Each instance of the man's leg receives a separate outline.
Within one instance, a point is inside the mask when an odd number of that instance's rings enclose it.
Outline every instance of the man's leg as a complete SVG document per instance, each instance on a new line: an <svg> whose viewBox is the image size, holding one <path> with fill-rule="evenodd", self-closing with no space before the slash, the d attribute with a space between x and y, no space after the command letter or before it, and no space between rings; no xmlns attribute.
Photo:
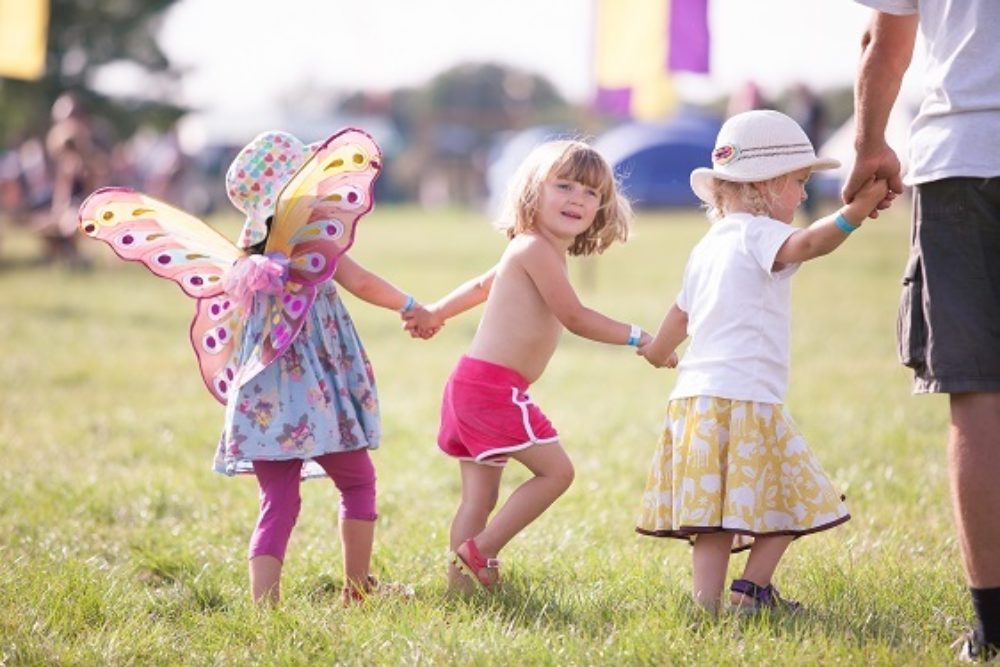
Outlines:
<svg viewBox="0 0 1000 667"><path fill-rule="evenodd" d="M965 570L977 616L981 624L985 642L1000 648L1000 482L1000 393L964 393L951 395L951 423L949 433L949 463L952 499Z"/></svg>

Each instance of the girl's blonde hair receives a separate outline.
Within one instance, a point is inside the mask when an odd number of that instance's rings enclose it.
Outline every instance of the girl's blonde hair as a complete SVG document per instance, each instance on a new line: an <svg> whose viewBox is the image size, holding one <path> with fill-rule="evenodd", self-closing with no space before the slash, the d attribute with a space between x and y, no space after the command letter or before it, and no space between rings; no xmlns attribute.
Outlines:
<svg viewBox="0 0 1000 667"><path fill-rule="evenodd" d="M620 192L611 167L600 153L584 142L575 140L558 140L544 143L532 151L519 168L508 189L506 200L496 226L505 232L510 239L533 228L538 209L538 202L542 184L549 176L575 181L597 190L600 195L600 206L593 222L588 229L578 235L568 250L572 256L600 254L614 242L627 240L633 214L629 202Z"/></svg>
<svg viewBox="0 0 1000 667"><path fill-rule="evenodd" d="M781 189L787 179L797 172L790 172L764 181L748 182L727 181L719 178L713 178L710 185L710 200L705 206L709 218L714 221L720 220L728 214L735 211L746 211L759 216L770 216L774 200L780 195Z"/></svg>

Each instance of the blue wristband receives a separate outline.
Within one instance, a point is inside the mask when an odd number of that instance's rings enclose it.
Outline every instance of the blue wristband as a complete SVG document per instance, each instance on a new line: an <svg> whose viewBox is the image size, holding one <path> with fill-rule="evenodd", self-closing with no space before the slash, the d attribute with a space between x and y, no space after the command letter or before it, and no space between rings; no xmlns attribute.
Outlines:
<svg viewBox="0 0 1000 667"><path fill-rule="evenodd" d="M416 304L415 298L411 295L407 294L405 303L400 312L405 313L412 309Z"/></svg>
<svg viewBox="0 0 1000 667"><path fill-rule="evenodd" d="M860 227L849 223L841 211L839 212L835 220L835 224L840 230L847 234L849 234L857 230Z"/></svg>
<svg viewBox="0 0 1000 667"><path fill-rule="evenodd" d="M629 346L638 346L641 338L641 330L639 326L631 323L630 328L629 337L626 343Z"/></svg>

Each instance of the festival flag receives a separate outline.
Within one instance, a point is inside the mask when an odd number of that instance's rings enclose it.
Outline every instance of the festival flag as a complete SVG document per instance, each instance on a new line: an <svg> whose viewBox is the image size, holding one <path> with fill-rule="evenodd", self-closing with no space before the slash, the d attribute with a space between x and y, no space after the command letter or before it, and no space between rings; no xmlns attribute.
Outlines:
<svg viewBox="0 0 1000 667"><path fill-rule="evenodd" d="M27 79L38 79L45 73L46 47L49 17L49 0L0 0L0 77Z"/></svg>
<svg viewBox="0 0 1000 667"><path fill-rule="evenodd" d="M600 111L610 114L645 119L661 118L671 110L677 101L671 75L679 70L706 74L709 70L708 0L597 0L595 57L597 90L595 104Z"/></svg>

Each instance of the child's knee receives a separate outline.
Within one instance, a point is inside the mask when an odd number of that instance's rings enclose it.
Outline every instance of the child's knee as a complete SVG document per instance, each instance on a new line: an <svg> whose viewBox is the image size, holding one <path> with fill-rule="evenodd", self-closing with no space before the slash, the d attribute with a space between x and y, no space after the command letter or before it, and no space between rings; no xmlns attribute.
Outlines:
<svg viewBox="0 0 1000 667"><path fill-rule="evenodd" d="M499 501L499 488L491 488L484 495L482 503L482 507L489 513L495 509Z"/></svg>
<svg viewBox="0 0 1000 667"><path fill-rule="evenodd" d="M340 462L347 465L334 465L326 469L340 493L340 519L356 519L362 521L373 521L379 517L375 507L375 469L367 450L335 455L341 457Z"/></svg>
<svg viewBox="0 0 1000 667"><path fill-rule="evenodd" d="M376 496L375 481L374 476L369 484L363 485L354 485L350 487L341 489L341 502L339 515L341 519L345 519L369 521L375 521L378 517L376 506Z"/></svg>
<svg viewBox="0 0 1000 667"><path fill-rule="evenodd" d="M278 533L290 533L297 521L301 508L301 497L299 491L298 469L290 469L292 473L288 474L283 469L280 475L268 477L258 473L258 480L260 484L259 515L257 525L257 530Z"/></svg>
<svg viewBox="0 0 1000 667"><path fill-rule="evenodd" d="M568 458L553 468L546 476L552 480L563 492L569 488L574 480L575 476L575 470L571 461Z"/></svg>
<svg viewBox="0 0 1000 667"><path fill-rule="evenodd" d="M267 499L262 497L261 508L257 524L251 538L248 553L248 559L263 555L272 556L280 561L284 560L285 552L300 511L301 505L301 498L297 494L290 498L286 498L276 502L272 499Z"/></svg>
<svg viewBox="0 0 1000 667"><path fill-rule="evenodd" d="M475 489L473 492L466 491L463 495L461 503L461 509L465 512L479 515L488 516L495 508L499 500L499 488L490 488Z"/></svg>

